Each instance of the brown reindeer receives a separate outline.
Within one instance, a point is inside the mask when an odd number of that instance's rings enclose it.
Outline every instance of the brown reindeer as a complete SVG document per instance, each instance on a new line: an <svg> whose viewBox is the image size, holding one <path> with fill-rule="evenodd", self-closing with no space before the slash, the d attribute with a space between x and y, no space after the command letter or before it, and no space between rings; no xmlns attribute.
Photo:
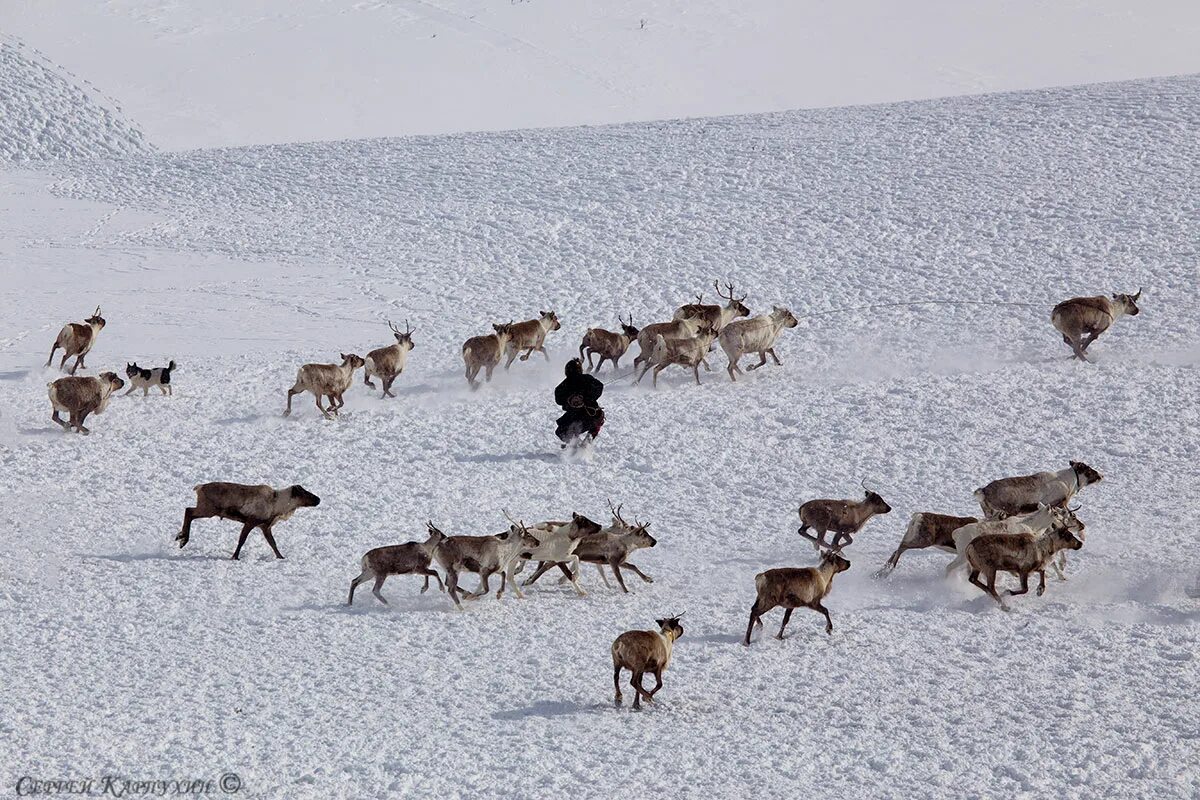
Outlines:
<svg viewBox="0 0 1200 800"><path fill-rule="evenodd" d="M743 303L747 296L735 297L734 285L726 283L726 292L722 293L719 283L714 281L714 286L719 297L728 301L725 306L703 304L701 295L697 297L697 303L684 305L675 311L674 319L697 319L701 322L717 329L718 333L735 318L749 316L750 311Z"/></svg>
<svg viewBox="0 0 1200 800"><path fill-rule="evenodd" d="M388 324L396 340L395 344L371 350L364 360L364 384L373 389L377 387L371 380L371 376L380 377L384 397L396 397L391 392L392 383L405 369L408 354L415 346L412 340L412 335L415 331L410 327L406 318L406 330L402 333L389 319Z"/></svg>
<svg viewBox="0 0 1200 800"><path fill-rule="evenodd" d="M582 362L586 351L588 370L599 373L606 360L612 361L615 372L619 367L619 360L627 351L632 342L637 340L639 329L632 325L632 314L627 322L619 316L621 332L614 332L599 328L590 328L586 331L579 349L579 354ZM599 362L593 370L593 355L600 355Z"/></svg>
<svg viewBox="0 0 1200 800"><path fill-rule="evenodd" d="M1136 294L1113 294L1111 298L1102 296L1072 298L1055 306L1051 315L1051 323L1062 335L1063 341L1073 350L1073 358L1089 362L1086 354L1087 348L1121 316L1136 316L1141 312L1136 304L1142 292L1140 288Z"/></svg>
<svg viewBox="0 0 1200 800"><path fill-rule="evenodd" d="M1010 610L995 588L997 571L1007 571L1017 575L1021 582L1021 590L1008 590L1004 593L1010 596L1028 593L1028 578L1031 573L1038 572L1039 578L1038 597L1045 592L1045 568L1057 552L1069 549L1079 550L1083 542L1064 526L1057 525L1042 537L1029 533L1005 534L984 534L967 544L965 554L971 570L969 581L991 596L1005 611ZM979 580L982 573L984 580Z"/></svg>
<svg viewBox="0 0 1200 800"><path fill-rule="evenodd" d="M1043 506L1064 508L1084 487L1100 482L1104 476L1082 461L1068 461L1068 468L1052 472L1041 472L1028 475L997 479L975 491L974 495L987 519L997 519L1018 514L1031 513Z"/></svg>
<svg viewBox="0 0 1200 800"><path fill-rule="evenodd" d="M481 369L485 370L485 381L490 382L494 370L500 361L511 337L514 323L493 324L494 334L472 337L465 342L462 348L462 355L465 366L465 376L472 389L477 389L479 384L475 379Z"/></svg>
<svg viewBox="0 0 1200 800"><path fill-rule="evenodd" d="M654 696L662 687L662 672L668 667L673 651L673 643L685 633L679 621L682 615L656 620L659 631L628 631L620 635L612 644L611 651L613 662L614 704L620 707L623 699L620 687L620 675L622 668L631 671L630 684L635 692L633 710L641 710L641 699L653 703ZM653 674L656 681L655 687L648 691L642 685L643 677L646 672Z"/></svg>
<svg viewBox="0 0 1200 800"><path fill-rule="evenodd" d="M64 351L60 364L60 370L65 369L65 362L75 356L76 360L68 373L74 375L78 368L85 367L84 359L93 346L100 330L104 328L106 321L101 315L101 309L98 305L94 313L82 323L68 323L60 331L50 352L46 367L51 366L55 351L61 347Z"/></svg>
<svg viewBox="0 0 1200 800"><path fill-rule="evenodd" d="M430 520L426 525L430 536L423 542L413 542L375 548L367 552L361 559L361 573L351 581L347 605L352 605L356 587L370 578L374 579L372 593L381 603L388 603L381 593L381 588L388 576L395 575L415 574L424 576L423 594L428 590L430 576L436 579L440 590L444 591L444 585L439 574L430 567L436 549L446 537Z"/></svg>
<svg viewBox="0 0 1200 800"><path fill-rule="evenodd" d="M784 637L784 631L795 608L809 608L823 614L827 620L826 633L831 634L833 630L832 619L822 601L831 592L833 576L850 568L850 562L841 555L839 550L824 553L818 566L802 568L780 568L768 570L757 575L755 581L757 596L751 609L744 644L749 647L753 628L762 626L761 616L779 605L786 609L777 638L781 641Z"/></svg>
<svg viewBox="0 0 1200 800"><path fill-rule="evenodd" d="M900 543L882 568L875 573L872 577L881 578L887 576L895 569L903 552L910 550L934 547L949 552L956 552L956 546L952 534L963 526L979 522L977 517L963 517L925 512L913 513Z"/></svg>
<svg viewBox="0 0 1200 800"><path fill-rule="evenodd" d="M797 533L812 540L818 550L825 545L825 532L832 531L835 535L830 546L835 550L853 544L853 535L857 534L870 518L876 515L889 513L892 509L879 494L866 489L864 481L864 497L863 501L822 499L808 501L798 509L802 524ZM816 538L807 532L810 527L819 532ZM845 537L845 545L840 544Z"/></svg>
<svg viewBox="0 0 1200 800"><path fill-rule="evenodd" d="M190 542L190 528L193 520L214 517L242 522L243 526L232 558L236 560L250 532L256 527L260 528L264 537L278 560L283 558L273 538L272 529L275 524L287 520L301 507L316 507L321 499L298 484L278 490L266 485L247 485L224 482L212 482L195 486L196 505L185 509L182 530L176 537L181 549Z"/></svg>
<svg viewBox="0 0 1200 800"><path fill-rule="evenodd" d="M79 433L89 434L90 430L83 425L87 416L92 413L101 414L106 408L112 393L120 389L125 385L123 380L113 372L103 372L99 377L80 377L72 376L61 378L47 384L49 397L52 405L52 420L68 431L73 428ZM64 422L59 415L61 411L69 414L69 421Z"/></svg>
<svg viewBox="0 0 1200 800"><path fill-rule="evenodd" d="M520 350L526 351L520 355L520 361L527 361L534 350L541 352L549 362L549 356L544 347L544 342L548 332L558 330L562 327L555 311L539 311L539 318L510 325L510 337L507 344L508 357L505 366L505 370L510 367Z"/></svg>
<svg viewBox="0 0 1200 800"><path fill-rule="evenodd" d="M291 413L293 396L307 391L313 394L317 407L328 420L339 414L339 409L344 405L343 394L350 387L353 377L353 372L364 365L364 359L356 354L340 354L342 361L341 365L329 364L306 364L299 369L294 385L287 391L287 405L283 415L287 416ZM321 405L321 396L328 396L329 404L328 410Z"/></svg>
<svg viewBox="0 0 1200 800"><path fill-rule="evenodd" d="M659 334L654 348L635 382L639 382L646 372L653 366L653 386L657 387L657 378L660 372L673 364L692 368L696 384L701 385L698 372L699 366L703 363L708 370L706 358L713 342L717 337L718 333L716 328L704 322L692 338L676 339L668 339Z"/></svg>

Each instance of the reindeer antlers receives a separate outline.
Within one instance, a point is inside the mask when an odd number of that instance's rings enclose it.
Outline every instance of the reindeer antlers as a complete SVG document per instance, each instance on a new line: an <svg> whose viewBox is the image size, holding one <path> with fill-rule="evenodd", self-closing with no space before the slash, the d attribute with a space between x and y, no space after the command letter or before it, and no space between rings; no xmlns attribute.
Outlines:
<svg viewBox="0 0 1200 800"><path fill-rule="evenodd" d="M735 298L734 284L726 282L725 286L728 293L722 293L718 281L714 280L714 287L716 290L719 297L734 302L740 302L745 300L748 295L744 295Z"/></svg>
<svg viewBox="0 0 1200 800"><path fill-rule="evenodd" d="M614 507L611 499L608 499L608 504L613 517L615 519L620 523L624 525L627 524L621 515L621 508L623 508L623 504Z"/></svg>
<svg viewBox="0 0 1200 800"><path fill-rule="evenodd" d="M402 332L389 320L386 321L392 331L398 335L409 336L416 331L410 327L406 317L405 322L406 330Z"/></svg>
<svg viewBox="0 0 1200 800"><path fill-rule="evenodd" d="M514 519L506 509L502 509L502 513L509 522L523 531L523 532L527 532L527 527L522 520Z"/></svg>

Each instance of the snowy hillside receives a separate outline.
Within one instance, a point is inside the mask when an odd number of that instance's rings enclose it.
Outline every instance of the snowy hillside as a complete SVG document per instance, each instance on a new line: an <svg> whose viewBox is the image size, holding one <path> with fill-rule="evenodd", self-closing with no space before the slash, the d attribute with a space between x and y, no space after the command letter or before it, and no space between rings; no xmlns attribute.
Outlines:
<svg viewBox="0 0 1200 800"><path fill-rule="evenodd" d="M201 3L154 0L24 2L8 0L0 14L0 31L20 37L119 99L155 145L170 149L603 123L860 104L1200 72L1200 4L1168 0L1095 0L1075 4L1040 0L909 0L842 0L606 0L599 2L536 0L210 0Z"/></svg>
<svg viewBox="0 0 1200 800"><path fill-rule="evenodd" d="M7 38L0 31L0 164L64 158L112 157L149 151L140 131L125 119L117 105L103 96L98 89L76 78L59 65L18 41Z"/></svg>
<svg viewBox="0 0 1200 800"><path fill-rule="evenodd" d="M1200 78L1185 77L895 105L592 128L254 147L61 163L50 173L5 173L0 181L0 305L0 634L4 639L0 754L9 787L21 776L240 777L247 796L802 797L1194 797L1200 790L1197 602L1186 595L1200 571L1194 486L1200 438L1197 238ZM586 598L544 580L523 599L479 599L463 614L409 577L389 580L386 608L363 591L350 609L344 594L367 548L422 537L426 518L453 534L500 532L504 507L530 521L578 511L604 520L608 497L651 524L659 546L632 559L656 579L623 595L585 572ZM662 319L718 276L738 283L755 313L786 303L803 319L778 348L784 362L729 383L720 353L699 388L682 371L665 373L657 391L619 379L605 390L609 420L592 459L565 463L557 456L550 391L587 326ZM872 580L914 511L974 513L972 490L995 477L1063 466L1083 459L1106 477L1080 497L1087 544L1043 597L1015 597L1010 615L960 578L944 579L945 553L907 553L890 580ZM828 601L836 629L826 637L817 614L797 612L786 640L740 645L757 571L815 561L795 530L802 500L856 495L863 479L895 508L866 527ZM86 437L64 434L50 422L43 364L58 328L102 303L107 320L87 372L178 361L174 397L116 397ZM387 316L417 328L410 366L388 402L356 382L340 421L322 421L306 396L291 419L280 415L297 366L388 342ZM285 560L276 562L256 532L235 563L236 523L197 521L187 550L172 542L195 484L213 479L305 485L323 500L275 529ZM656 706L639 715L612 708L609 645L618 633L683 611L685 628ZM457 350L465 336L554 307L565 327L550 336L551 362L520 363L477 394L467 391ZM1141 311L1098 340L1095 366L1072 363L1047 318L1059 299L1145 287ZM908 300L972 300L988 304L859 307Z"/></svg>

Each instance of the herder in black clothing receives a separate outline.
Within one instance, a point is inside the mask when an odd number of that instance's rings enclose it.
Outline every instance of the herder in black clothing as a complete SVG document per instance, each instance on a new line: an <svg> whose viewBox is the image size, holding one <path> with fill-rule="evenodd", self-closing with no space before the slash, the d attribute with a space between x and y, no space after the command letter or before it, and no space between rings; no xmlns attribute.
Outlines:
<svg viewBox="0 0 1200 800"><path fill-rule="evenodd" d="M597 437L605 420L604 413L598 402L604 388L603 383L594 377L584 374L581 359L572 359L566 364L565 371L566 378L555 388L555 402L566 412L557 419L556 434L565 447L580 439L588 441Z"/></svg>

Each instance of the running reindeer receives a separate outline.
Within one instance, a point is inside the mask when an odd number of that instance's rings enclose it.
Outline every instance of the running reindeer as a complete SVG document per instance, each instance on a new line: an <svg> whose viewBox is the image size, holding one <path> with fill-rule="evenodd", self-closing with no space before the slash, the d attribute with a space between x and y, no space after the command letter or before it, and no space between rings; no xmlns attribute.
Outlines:
<svg viewBox="0 0 1200 800"><path fill-rule="evenodd" d="M1111 298L1103 296L1073 298L1055 306L1051 315L1051 323L1062 335L1063 341L1072 349L1074 358L1084 361L1090 361L1086 355L1087 348L1121 316L1137 316L1140 312L1137 302L1142 292L1140 288L1136 294L1113 294Z"/></svg>
<svg viewBox="0 0 1200 800"><path fill-rule="evenodd" d="M632 342L637 341L639 329L632 325L632 317L630 313L628 322L618 316L621 328L620 333L598 328L588 328L578 349L581 362L586 354L588 371L598 373L606 360L611 361L615 372L619 367L619 360L627 351ZM600 355L599 362L593 369L593 355Z"/></svg>
<svg viewBox="0 0 1200 800"><path fill-rule="evenodd" d="M853 543L853 538L874 515L889 513L892 509L879 494L866 488L863 480L864 497L862 501L826 499L811 500L799 507L799 514L802 524L797 532L814 542L814 547L819 550L827 546L836 551ZM825 542L825 532L834 532L834 537L831 544ZM815 529L819 535L808 534L809 527ZM845 545L841 543L844 537Z"/></svg>
<svg viewBox="0 0 1200 800"><path fill-rule="evenodd" d="M713 327L719 332L735 318L749 316L750 312L743 302L748 295L736 297L733 284L726 282L726 293L722 293L719 283L714 280L714 286L720 298L728 301L726 306L703 304L703 295L697 295L697 303L685 304L676 310L673 320L696 319Z"/></svg>
<svg viewBox="0 0 1200 800"><path fill-rule="evenodd" d="M405 369L408 354L415 346L411 338L414 331L405 319L406 330L402 332L388 319L388 324L396 340L395 344L375 349L366 354L364 368L364 384L373 389L376 388L370 377L375 376L380 379L384 397L396 397L390 390L393 382Z"/></svg>
<svg viewBox="0 0 1200 800"><path fill-rule="evenodd" d="M93 346L100 330L105 327L106 321L101 315L101 309L98 304L94 314L81 323L68 323L60 331L55 341L45 366L50 367L56 350L62 348L64 352L59 369L64 371L66 361L73 356L77 359L69 371L69 375L74 375L79 367L87 368L83 361Z"/></svg>

